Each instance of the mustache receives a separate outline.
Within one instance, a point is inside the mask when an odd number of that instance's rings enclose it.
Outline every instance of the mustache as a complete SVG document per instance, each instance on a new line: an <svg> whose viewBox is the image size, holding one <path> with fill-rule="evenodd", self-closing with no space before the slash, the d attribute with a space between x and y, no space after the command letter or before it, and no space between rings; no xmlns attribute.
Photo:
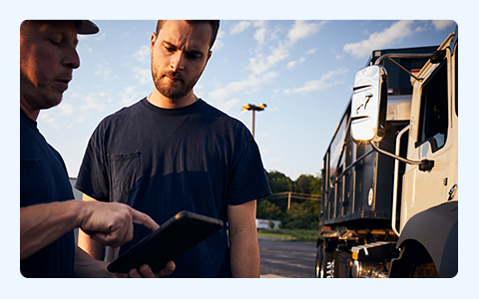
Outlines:
<svg viewBox="0 0 479 299"><path fill-rule="evenodd" d="M164 76L168 76L178 80L183 80L183 78L181 74L181 73L173 71L168 71L170 72L166 72L162 75Z"/></svg>

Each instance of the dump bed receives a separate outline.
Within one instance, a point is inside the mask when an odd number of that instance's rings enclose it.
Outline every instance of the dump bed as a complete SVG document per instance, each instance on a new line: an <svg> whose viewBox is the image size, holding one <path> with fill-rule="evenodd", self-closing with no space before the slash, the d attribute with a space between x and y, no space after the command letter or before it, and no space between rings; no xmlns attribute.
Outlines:
<svg viewBox="0 0 479 299"><path fill-rule="evenodd" d="M345 226L351 229L366 228L370 229L379 228L390 228L391 218L391 208L393 184L394 159L378 153L367 143L357 144L352 140L349 129L350 119L350 110L351 101L348 106L339 123L329 146L323 159L322 179L322 208L320 214L321 224L328 226ZM386 137L377 145L388 152L395 152L396 133L409 124L412 89L409 76L389 61L385 61L384 65L388 74L388 103L387 120L388 128ZM374 51L366 65L373 64L378 57L387 53L433 53L437 46L432 47L397 49ZM428 59L407 59L403 58L394 60L410 71L421 68ZM400 178L405 166L401 162ZM405 146L400 155L405 156ZM398 190L402 190L400 184ZM406 141L400 143L405 145Z"/></svg>

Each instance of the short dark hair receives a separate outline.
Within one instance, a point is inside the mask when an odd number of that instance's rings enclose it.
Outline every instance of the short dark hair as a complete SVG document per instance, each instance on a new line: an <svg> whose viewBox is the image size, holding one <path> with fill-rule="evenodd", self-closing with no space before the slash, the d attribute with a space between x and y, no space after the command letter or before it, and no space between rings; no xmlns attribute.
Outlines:
<svg viewBox="0 0 479 299"><path fill-rule="evenodd" d="M211 25L212 29L212 36L210 42L210 49L211 49L216 39L219 28L220 22L219 20L186 20L186 22L192 26L193 26L197 24L207 23ZM163 25L167 20L158 20L156 30L156 35L158 35Z"/></svg>

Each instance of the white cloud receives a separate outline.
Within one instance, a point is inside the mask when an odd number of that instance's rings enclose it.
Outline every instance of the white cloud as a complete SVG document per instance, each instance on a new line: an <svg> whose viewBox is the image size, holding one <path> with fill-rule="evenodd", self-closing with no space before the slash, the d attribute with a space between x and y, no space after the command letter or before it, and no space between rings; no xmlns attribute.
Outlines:
<svg viewBox="0 0 479 299"><path fill-rule="evenodd" d="M83 99L84 103L85 104L81 105L80 110L81 114L85 114L90 112L90 110L99 111L103 111L106 109L106 105L103 102L102 98L103 98L107 95L103 92L99 93L90 93L85 97Z"/></svg>
<svg viewBox="0 0 479 299"><path fill-rule="evenodd" d="M279 40L278 45L269 47L270 54L268 55L262 51L257 53L255 57L250 58L247 69L251 70L255 75L259 75L270 70L278 63L288 58L290 54L291 47L299 40L308 37L317 33L326 22L327 21L317 22L296 21L292 26L284 40ZM267 35L271 35L269 40L276 40L271 37L275 35L266 31L266 22L258 22L253 25L260 28L254 35L260 46L264 43ZM288 67L292 67L296 64L305 61L302 59L296 63L290 62ZM316 49L311 49L307 51L308 55L315 53Z"/></svg>
<svg viewBox="0 0 479 299"><path fill-rule="evenodd" d="M253 57L249 59L249 64L246 68L250 70L256 75L260 75L268 71L275 66L278 62L282 61L288 57L290 52L286 44L281 42L280 41L279 46L275 47L270 47L271 54L267 56L263 53L260 53Z"/></svg>
<svg viewBox="0 0 479 299"><path fill-rule="evenodd" d="M96 66L97 70L93 73L96 75L102 76L105 80L108 80L119 77L117 76L119 75L112 75L112 71L109 66L109 64L108 62L104 62L102 63L98 63Z"/></svg>
<svg viewBox="0 0 479 299"><path fill-rule="evenodd" d="M78 45L77 50L81 57L81 54L85 52L89 52L92 53L93 51L93 49L86 43L82 43Z"/></svg>
<svg viewBox="0 0 479 299"><path fill-rule="evenodd" d="M81 115L77 117L76 120L78 123L81 123L85 121L85 116Z"/></svg>
<svg viewBox="0 0 479 299"><path fill-rule="evenodd" d="M62 102L58 107L60 111L63 115L70 115L74 113L74 106L72 104L68 103L66 103Z"/></svg>
<svg viewBox="0 0 479 299"><path fill-rule="evenodd" d="M237 34L242 32L249 28L253 23L252 21L240 21L232 26L230 30L230 34Z"/></svg>
<svg viewBox="0 0 479 299"><path fill-rule="evenodd" d="M55 118L53 117L51 117L50 113L43 111L42 111L39 116L39 120L40 119L42 123L47 123L57 128L58 126L54 124L55 122Z"/></svg>
<svg viewBox="0 0 479 299"><path fill-rule="evenodd" d="M435 28L435 29L439 31L444 29L455 24L455 22L451 20L436 20L432 21L432 23Z"/></svg>
<svg viewBox="0 0 479 299"><path fill-rule="evenodd" d="M234 98L230 100L224 102L220 100L215 100L211 101L211 104L217 108L225 112L227 112L234 108L240 101L240 99L236 98Z"/></svg>
<svg viewBox="0 0 479 299"><path fill-rule="evenodd" d="M388 28L383 31L378 33L374 33L367 39L357 43L346 44L343 48L344 51L358 58L362 58L369 55L373 50L390 46L398 42L403 38L411 34L413 31L412 27L415 21L405 20L407 21L399 21L395 23Z"/></svg>
<svg viewBox="0 0 479 299"><path fill-rule="evenodd" d="M221 49L224 45L223 39L225 35L225 33L224 31L220 29L218 33L215 41L212 48L211 47L211 51L215 51Z"/></svg>
<svg viewBox="0 0 479 299"><path fill-rule="evenodd" d="M256 91L260 87L270 82L273 78L277 76L278 74L274 72L269 72L260 77L259 77L254 74L250 74L248 78L240 81L232 82L228 84L224 87L219 87L209 93L209 98L216 101L221 101L228 98L233 94L237 92L242 91L246 89L250 92Z"/></svg>
<svg viewBox="0 0 479 299"><path fill-rule="evenodd" d="M215 51L220 49L224 46L224 42L220 39L217 39L213 45L213 46L211 50L211 51Z"/></svg>
<svg viewBox="0 0 479 299"><path fill-rule="evenodd" d="M306 38L316 33L320 30L323 25L327 23L327 21L315 22L309 22L309 23L303 20L298 20L300 21L296 21L292 28L290 30L288 34L288 38L293 44L297 42L297 41L301 39Z"/></svg>
<svg viewBox="0 0 479 299"><path fill-rule="evenodd" d="M250 57L246 69L251 72L246 78L229 83L225 85L221 85L209 93L209 99L218 103L217 106L230 107L221 101L232 98L236 92L244 91L248 93L257 91L266 84L271 83L273 79L279 75L278 71L275 69L279 63L285 60L290 56L291 48L298 40L308 37L318 32L326 22L314 22L296 21L283 37L281 40L278 36L281 31L279 27L272 30L268 30L268 23L264 21L240 21L230 27L230 34L238 34L252 28L259 28L253 33L253 38L258 42L254 56ZM286 67L291 68L305 61L304 56L296 61L289 62ZM308 50L308 54L313 54L317 49ZM229 105L236 103L230 101Z"/></svg>
<svg viewBox="0 0 479 299"><path fill-rule="evenodd" d="M152 69L148 68L135 67L134 69L133 67L134 76L133 74L134 79L136 79L139 84L142 85L148 84L152 82L152 77L151 70Z"/></svg>
<svg viewBox="0 0 479 299"><path fill-rule="evenodd" d="M150 63L150 50L149 46L145 45L143 45L137 52L133 54L133 57L138 61L143 64L148 63Z"/></svg>
<svg viewBox="0 0 479 299"><path fill-rule="evenodd" d="M132 85L134 86L128 86L123 89L123 92L120 93L120 103L127 106L132 104L136 102L140 98L142 94L141 92L137 90L137 85Z"/></svg>
<svg viewBox="0 0 479 299"><path fill-rule="evenodd" d="M287 46L282 43L281 42L279 46L274 48L272 46L271 49L272 54L267 57L267 62L272 65L275 65L276 63L285 59L289 56L289 50Z"/></svg>
<svg viewBox="0 0 479 299"><path fill-rule="evenodd" d="M266 27L262 27L256 31L254 36L255 40L257 40L260 45L264 43L266 38L267 33L267 29Z"/></svg>
<svg viewBox="0 0 479 299"><path fill-rule="evenodd" d="M100 33L102 34L94 35L94 39L97 41L101 41L105 39L106 37L106 33Z"/></svg>
<svg viewBox="0 0 479 299"><path fill-rule="evenodd" d="M325 74L319 79L306 82L302 87L291 89L285 89L283 93L287 95L297 93L303 93L317 91L326 89L335 85L342 84L342 81L334 80L337 76L349 71L345 68L340 68L334 71L331 71Z"/></svg>
<svg viewBox="0 0 479 299"><path fill-rule="evenodd" d="M260 28L256 30L254 34L254 39L259 43L257 44L262 45L265 41L268 34L266 26L266 21L241 21L231 26L230 33L231 35L238 34L246 30L251 27L252 27Z"/></svg>
<svg viewBox="0 0 479 299"><path fill-rule="evenodd" d="M298 60L294 61L290 61L286 66L287 69L290 70L297 66L297 65L301 64L306 60L305 57L302 57Z"/></svg>

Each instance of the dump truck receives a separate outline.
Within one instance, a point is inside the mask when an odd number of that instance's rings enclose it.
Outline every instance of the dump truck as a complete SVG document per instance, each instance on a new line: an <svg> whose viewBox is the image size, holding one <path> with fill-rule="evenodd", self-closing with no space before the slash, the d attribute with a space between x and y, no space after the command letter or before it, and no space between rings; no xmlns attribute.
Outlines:
<svg viewBox="0 0 479 299"><path fill-rule="evenodd" d="M319 228L315 274L316 278L384 278L407 277L455 277L458 269L458 41L457 31L452 33L438 46L373 51L365 67L355 73L351 96L323 159L322 178L322 201L319 215Z"/></svg>

